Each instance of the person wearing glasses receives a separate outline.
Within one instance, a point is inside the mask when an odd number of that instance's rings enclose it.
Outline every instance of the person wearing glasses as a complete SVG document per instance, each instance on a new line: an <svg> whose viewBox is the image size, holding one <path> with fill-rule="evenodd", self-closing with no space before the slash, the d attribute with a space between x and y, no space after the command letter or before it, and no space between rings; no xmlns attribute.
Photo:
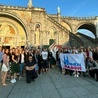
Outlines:
<svg viewBox="0 0 98 98"><path fill-rule="evenodd" d="M31 80L35 81L33 80L38 77L37 73L35 71L36 63L31 54L30 56L29 54L28 61L26 64L26 82L29 83L31 82Z"/></svg>

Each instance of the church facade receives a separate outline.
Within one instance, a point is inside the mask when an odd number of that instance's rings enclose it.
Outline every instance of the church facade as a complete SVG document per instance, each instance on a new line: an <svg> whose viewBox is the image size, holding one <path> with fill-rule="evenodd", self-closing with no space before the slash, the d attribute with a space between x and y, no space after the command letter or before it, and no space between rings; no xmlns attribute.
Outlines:
<svg viewBox="0 0 98 98"><path fill-rule="evenodd" d="M98 25L97 27L98 22L97 17L85 17L81 18L77 17L65 17L61 16L60 12L60 8L58 6L57 14L51 15L52 14L47 14L46 10L44 8L40 8L32 7L32 0L29 0L28 7L9 6L0 5L0 45L3 46L11 46L9 47L23 46L23 47L28 45L29 46L36 46L40 45L42 46L44 45L49 46L55 43L55 45L72 46L84 46L88 43L85 42L91 43L89 44L95 45L97 44L98 32ZM88 37L77 34L77 30L80 29L87 29L91 31L92 31L95 36L95 39L92 39L88 38ZM85 38L86 40L83 39L84 36ZM89 41L86 41L87 40Z"/></svg>

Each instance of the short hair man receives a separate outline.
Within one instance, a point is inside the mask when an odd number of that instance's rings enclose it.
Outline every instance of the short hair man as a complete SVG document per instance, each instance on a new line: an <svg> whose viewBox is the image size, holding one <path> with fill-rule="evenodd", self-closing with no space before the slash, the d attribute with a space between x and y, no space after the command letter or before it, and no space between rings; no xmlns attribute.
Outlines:
<svg viewBox="0 0 98 98"><path fill-rule="evenodd" d="M35 71L36 63L33 58L32 55L29 55L28 62L26 64L26 82L28 83L32 82L30 81L33 80L38 77L37 73Z"/></svg>

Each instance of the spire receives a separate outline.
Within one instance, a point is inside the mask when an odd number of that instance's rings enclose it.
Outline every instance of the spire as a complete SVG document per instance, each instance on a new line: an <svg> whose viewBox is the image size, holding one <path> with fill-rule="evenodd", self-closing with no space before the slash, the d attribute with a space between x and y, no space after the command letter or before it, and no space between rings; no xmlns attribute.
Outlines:
<svg viewBox="0 0 98 98"><path fill-rule="evenodd" d="M62 13L60 11L60 7L58 5L57 12L58 14Z"/></svg>
<svg viewBox="0 0 98 98"><path fill-rule="evenodd" d="M28 4L28 8L32 8L33 7L32 0L29 0Z"/></svg>
<svg viewBox="0 0 98 98"><path fill-rule="evenodd" d="M59 5L57 8L57 12L58 20L59 24L61 21L61 13Z"/></svg>

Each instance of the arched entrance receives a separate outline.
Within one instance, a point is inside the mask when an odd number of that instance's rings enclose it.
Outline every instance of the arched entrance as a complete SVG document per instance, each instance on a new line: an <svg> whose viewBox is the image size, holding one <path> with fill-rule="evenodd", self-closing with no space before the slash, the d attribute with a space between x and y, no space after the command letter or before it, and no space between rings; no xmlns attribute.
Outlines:
<svg viewBox="0 0 98 98"><path fill-rule="evenodd" d="M93 37L92 38L96 37L96 29L94 25L90 23L88 24L84 23L86 24L82 24L82 25L78 27L78 31L77 32L81 33L89 37Z"/></svg>
<svg viewBox="0 0 98 98"><path fill-rule="evenodd" d="M2 11L2 15L0 12L0 45L4 47L15 47L19 46L20 47L24 47L26 45L26 41L27 37L26 28L25 29L23 22L19 19L17 19L15 15L15 18L14 16L10 14L10 15L7 13L3 13Z"/></svg>
<svg viewBox="0 0 98 98"><path fill-rule="evenodd" d="M94 40L96 37L96 29L94 24L90 23L83 23L78 26L76 36L79 36L82 41L84 42L84 46L90 46L95 47L95 43L96 44Z"/></svg>

